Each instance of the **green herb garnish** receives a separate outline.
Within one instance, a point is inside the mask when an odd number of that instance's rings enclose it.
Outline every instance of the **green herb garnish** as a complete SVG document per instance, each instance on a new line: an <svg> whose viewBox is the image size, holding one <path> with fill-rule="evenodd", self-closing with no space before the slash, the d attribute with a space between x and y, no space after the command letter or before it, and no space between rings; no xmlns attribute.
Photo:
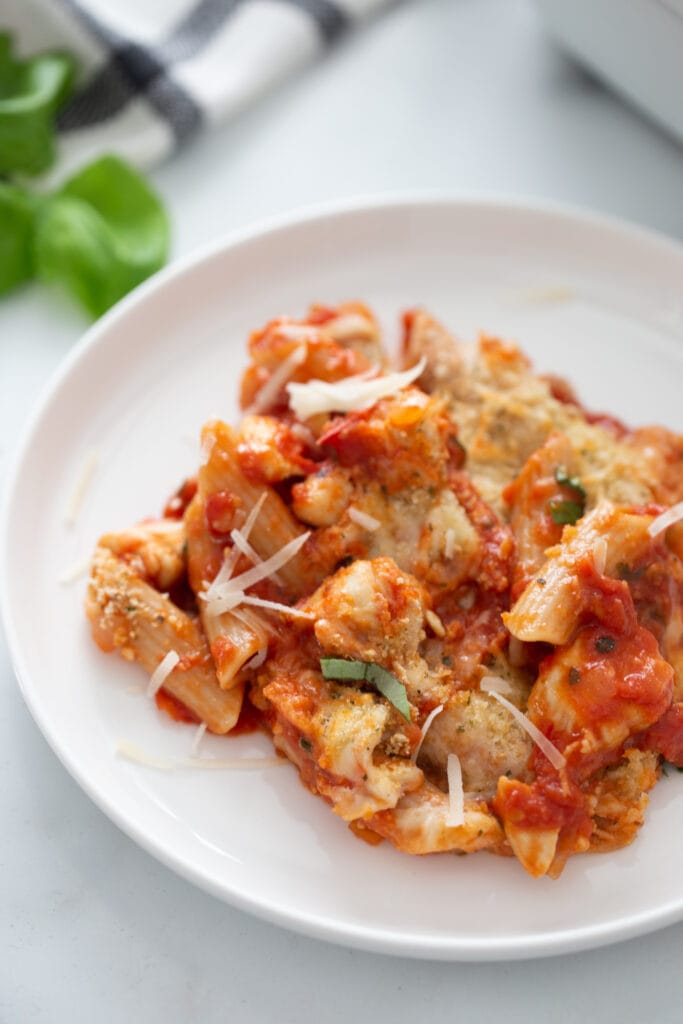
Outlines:
<svg viewBox="0 0 683 1024"><path fill-rule="evenodd" d="M582 516L584 512L584 504L573 501L553 499L548 502L548 507L550 515L554 523L558 525L574 525Z"/></svg>
<svg viewBox="0 0 683 1024"><path fill-rule="evenodd" d="M55 155L54 132L54 116L71 93L77 64L70 55L60 52L47 52L38 54L28 59L19 59L12 54L12 37L4 31L0 36L0 174L20 173L37 174L51 166Z"/></svg>
<svg viewBox="0 0 683 1024"><path fill-rule="evenodd" d="M570 477L564 466L557 466L555 473L555 478L558 484L576 492L579 497L585 502L586 496L586 492L580 480L577 476Z"/></svg>
<svg viewBox="0 0 683 1024"><path fill-rule="evenodd" d="M35 226L35 254L37 275L44 280L58 282L67 288L96 318L164 264L169 247L169 223L161 202L140 174L118 158L109 156L98 159L72 178L39 208Z"/></svg>
<svg viewBox="0 0 683 1024"><path fill-rule="evenodd" d="M121 160L108 156L97 160L70 179L57 192L47 196L34 196L23 187L0 182L0 295L34 276L61 284L96 318L165 263L169 245L169 224L163 205L140 174Z"/></svg>
<svg viewBox="0 0 683 1024"><path fill-rule="evenodd" d="M324 678L339 681L364 681L372 684L399 712L407 721L411 722L410 707L405 686L389 671L376 663L336 658L320 658L320 665Z"/></svg>
<svg viewBox="0 0 683 1024"><path fill-rule="evenodd" d="M572 500L552 499L548 502L549 513L554 523L558 525L574 525L583 515L585 510L586 492L579 478L575 476L569 476L564 466L558 466L555 471L555 478L558 484L572 492Z"/></svg>
<svg viewBox="0 0 683 1024"><path fill-rule="evenodd" d="M51 166L55 158L54 116L71 91L77 65L70 55L53 51L22 60L13 55L11 35L0 31L0 296L34 277L64 286L96 318L165 263L169 245L169 224L164 206L142 176L121 160L110 155L93 161L53 193L31 192L17 175L40 173Z"/></svg>
<svg viewBox="0 0 683 1024"><path fill-rule="evenodd" d="M33 277L34 267L33 236L36 201L24 189L0 180L0 296Z"/></svg>

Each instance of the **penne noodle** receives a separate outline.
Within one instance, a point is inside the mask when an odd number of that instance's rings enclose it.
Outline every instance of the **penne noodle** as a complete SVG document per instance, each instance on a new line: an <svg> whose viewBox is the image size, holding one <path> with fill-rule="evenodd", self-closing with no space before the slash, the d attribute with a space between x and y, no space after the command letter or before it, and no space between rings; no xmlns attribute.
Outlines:
<svg viewBox="0 0 683 1024"><path fill-rule="evenodd" d="M252 483L242 473L237 455L235 433L229 426L217 420L205 425L202 435L202 444L208 452L208 459L199 471L199 495L205 501L213 494L227 492L239 501L241 508L246 512L252 509L265 493L265 497L259 514L252 526L249 542L264 561L303 533L301 526L275 491L266 485ZM301 552L278 572L287 596L294 599L302 594L302 583L307 577L305 554Z"/></svg>
<svg viewBox="0 0 683 1024"><path fill-rule="evenodd" d="M180 660L163 682L163 687L212 731L221 734L229 732L237 722L243 699L243 685L226 691L219 686L207 643L197 622L142 579L127 564L100 545L95 552L86 603L86 611L90 620L94 638L103 651L117 650L125 659L138 661L151 676L169 651L175 651Z"/></svg>
<svg viewBox="0 0 683 1024"><path fill-rule="evenodd" d="M202 626L210 647L219 684L224 690L239 684L238 673L251 658L268 647L269 631L256 614L243 608L218 615L207 614L203 607L201 613Z"/></svg>
<svg viewBox="0 0 683 1024"><path fill-rule="evenodd" d="M653 543L648 531L653 516L625 511L605 502L583 517L575 527L565 527L561 544L549 551L547 559L516 602L510 612L502 615L507 628L514 637L525 642L545 642L558 645L567 643L572 636L582 610L577 566L584 557L594 560L595 544L604 539L607 547L601 553L604 557L604 574L613 577L619 564L629 565L637 561Z"/></svg>

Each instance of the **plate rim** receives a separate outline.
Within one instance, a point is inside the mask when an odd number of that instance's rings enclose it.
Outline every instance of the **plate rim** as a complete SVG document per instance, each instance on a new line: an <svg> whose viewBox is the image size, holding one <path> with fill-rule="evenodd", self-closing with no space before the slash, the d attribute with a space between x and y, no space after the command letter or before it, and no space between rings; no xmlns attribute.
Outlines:
<svg viewBox="0 0 683 1024"><path fill-rule="evenodd" d="M21 695L38 729L63 767L94 804L127 836L166 867L214 897L269 922L313 938L375 952L421 959L485 962L545 957L580 951L622 941L666 927L683 919L683 905L638 912L619 921L545 932L535 936L464 938L427 935L405 937L394 931L376 926L335 922L309 912L296 914L230 886L223 886L143 832L92 782L63 748L40 709L32 691L30 673L25 664L11 606L9 577L4 573L0 575L0 614L4 628L10 661ZM9 530L13 501L24 465L42 421L61 386L82 359L100 344L117 322L182 277L230 251L275 234L349 216L366 215L380 210L399 212L445 207L546 217L587 230L597 230L636 244L654 245L670 258L683 259L683 244L665 234L622 219L569 204L497 195L461 195L444 192L391 192L376 196L362 196L307 206L251 223L191 250L146 281L88 328L46 381L24 425L8 466L0 515L0 556L6 556L10 543Z"/></svg>

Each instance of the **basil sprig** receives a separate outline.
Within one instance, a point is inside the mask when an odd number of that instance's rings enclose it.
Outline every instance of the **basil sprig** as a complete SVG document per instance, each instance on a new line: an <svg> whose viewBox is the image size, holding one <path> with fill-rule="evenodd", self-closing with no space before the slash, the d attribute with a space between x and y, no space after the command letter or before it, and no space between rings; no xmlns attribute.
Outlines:
<svg viewBox="0 0 683 1024"><path fill-rule="evenodd" d="M11 35L3 31L0 35L0 174L20 173L36 174L48 168L54 162L54 119L58 110L69 96L75 79L76 63L70 55L60 52L45 52L24 60L13 56Z"/></svg>
<svg viewBox="0 0 683 1024"><path fill-rule="evenodd" d="M407 721L411 722L410 707L405 686L393 674L383 667L375 663L355 660L326 657L320 659L321 670L325 679L341 681L365 681L375 686L378 691L392 704Z"/></svg>
<svg viewBox="0 0 683 1024"><path fill-rule="evenodd" d="M160 200L140 174L117 157L107 156L95 161L71 178L58 191L46 196L33 195L20 186L0 182L0 288L0 294L35 276L44 281L57 283L68 290L93 317L97 317L164 264L168 253L170 232L167 214Z"/></svg>
<svg viewBox="0 0 683 1024"><path fill-rule="evenodd" d="M38 276L45 281L55 281L66 287L95 318L100 315L164 264L168 252L170 231L167 215L159 199L139 173L118 158L108 156L95 161L73 177L39 209L35 224L35 263Z"/></svg>
<svg viewBox="0 0 683 1024"><path fill-rule="evenodd" d="M51 166L55 158L55 114L71 92L76 70L75 60L67 54L48 51L23 60L13 55L11 35L0 31L0 296L34 277L63 286L96 318L165 263L169 246L169 222L164 206L143 177L121 160L111 155L95 160L50 194L30 192L21 176L38 173Z"/></svg>

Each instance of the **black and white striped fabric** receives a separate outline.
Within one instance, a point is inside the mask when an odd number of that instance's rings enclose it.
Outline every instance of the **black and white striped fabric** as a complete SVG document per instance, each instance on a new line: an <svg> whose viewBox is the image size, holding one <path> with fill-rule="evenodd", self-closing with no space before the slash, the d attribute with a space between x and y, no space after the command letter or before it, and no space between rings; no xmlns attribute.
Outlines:
<svg viewBox="0 0 683 1024"><path fill-rule="evenodd" d="M191 139L202 127L220 123L332 45L352 27L393 0L1 0L0 26L13 32L21 54L59 46L76 54L82 70L77 92L59 117L61 174L104 152L115 152L142 168L151 166Z"/></svg>

